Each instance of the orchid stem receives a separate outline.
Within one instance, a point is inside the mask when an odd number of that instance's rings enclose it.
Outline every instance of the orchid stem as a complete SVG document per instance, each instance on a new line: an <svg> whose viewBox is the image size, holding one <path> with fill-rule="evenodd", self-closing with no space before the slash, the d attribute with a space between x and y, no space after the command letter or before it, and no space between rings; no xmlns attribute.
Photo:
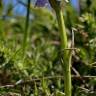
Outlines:
<svg viewBox="0 0 96 96"><path fill-rule="evenodd" d="M63 66L64 76L64 86L65 96L71 96L71 56L72 58L70 50L66 50L64 49L68 48L68 44L67 35L65 27L63 13L61 8L58 8L58 10L55 10L57 18L59 30L60 31L61 43L61 47L64 51L63 52L63 61L64 61L62 65Z"/></svg>

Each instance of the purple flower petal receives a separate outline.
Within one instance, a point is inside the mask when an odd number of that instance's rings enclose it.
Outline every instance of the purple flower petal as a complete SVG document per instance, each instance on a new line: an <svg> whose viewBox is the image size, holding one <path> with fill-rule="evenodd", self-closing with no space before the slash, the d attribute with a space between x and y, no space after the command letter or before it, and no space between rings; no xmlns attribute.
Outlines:
<svg viewBox="0 0 96 96"><path fill-rule="evenodd" d="M49 3L48 0L37 0L35 6L42 7Z"/></svg>

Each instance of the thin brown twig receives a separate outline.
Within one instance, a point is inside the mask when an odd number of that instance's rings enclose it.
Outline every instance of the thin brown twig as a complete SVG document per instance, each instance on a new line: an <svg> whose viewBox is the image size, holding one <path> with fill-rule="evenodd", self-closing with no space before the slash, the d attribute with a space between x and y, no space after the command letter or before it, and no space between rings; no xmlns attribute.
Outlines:
<svg viewBox="0 0 96 96"><path fill-rule="evenodd" d="M63 76L47 76L49 77L44 77L30 80L25 80L27 81L23 80L20 80L16 82L16 83L12 85L8 85L0 86L0 88L13 88L20 85L25 85L30 84L34 82L41 81L43 78L43 80L52 79L56 79L60 78L63 79L65 77ZM96 78L96 76L80 76L72 75L72 78L78 79L82 79L80 78L85 79L91 79Z"/></svg>
<svg viewBox="0 0 96 96"><path fill-rule="evenodd" d="M73 66L72 69L76 75L76 76L80 76L79 72L78 72Z"/></svg>

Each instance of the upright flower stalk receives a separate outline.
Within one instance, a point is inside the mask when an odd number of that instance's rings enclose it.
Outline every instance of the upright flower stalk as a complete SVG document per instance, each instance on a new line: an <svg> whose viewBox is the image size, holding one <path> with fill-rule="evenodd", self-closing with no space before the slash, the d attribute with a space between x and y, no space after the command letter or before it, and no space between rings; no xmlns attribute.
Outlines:
<svg viewBox="0 0 96 96"><path fill-rule="evenodd" d="M63 51L62 50L63 54L63 60L64 64L62 64L64 72L64 80L65 92L65 96L71 96L71 68L70 70L71 66L71 53L70 55L69 50L67 50L68 45L67 36L65 28L64 20L62 10L61 9L57 11L56 14L59 28L61 40L61 48Z"/></svg>
<svg viewBox="0 0 96 96"><path fill-rule="evenodd" d="M55 11L58 23L59 31L60 31L61 43L61 47L63 51L62 50L63 54L63 62L62 66L64 75L64 86L65 96L71 96L71 56L72 58L71 53L72 53L71 50L68 50L72 48L68 48L68 44L67 35L65 27L63 13L61 8L61 4L59 3L63 0L37 0L36 5L37 6L41 7L45 5L46 3L50 3L51 6Z"/></svg>
<svg viewBox="0 0 96 96"><path fill-rule="evenodd" d="M63 54L63 64L62 65L64 73L64 86L65 96L71 96L71 50L67 50L68 46L67 34L66 31L64 21L63 13L60 5L60 1L54 0L49 0L50 3L54 10L55 10L58 23L59 31L60 31L61 43L61 47L63 51L62 50Z"/></svg>

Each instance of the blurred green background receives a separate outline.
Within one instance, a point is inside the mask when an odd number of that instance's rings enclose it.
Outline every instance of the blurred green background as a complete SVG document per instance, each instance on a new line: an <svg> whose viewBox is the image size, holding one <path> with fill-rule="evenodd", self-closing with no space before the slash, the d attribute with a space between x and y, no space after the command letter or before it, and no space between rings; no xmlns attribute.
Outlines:
<svg viewBox="0 0 96 96"><path fill-rule="evenodd" d="M28 35L26 47L25 57L23 59L22 56L22 44L25 28L26 13L25 10L23 14L21 11L24 9L16 9L15 10L16 6L22 5L25 9L26 11L26 2L20 2L16 5L12 5L12 3L9 3L5 9L4 2L1 0L0 3L0 86L11 85L13 85L19 82L24 82L21 84L17 84L17 86L8 88L4 87L0 87L0 95L3 96L64 96L64 89L63 91L64 84L62 76L63 73L61 64L62 62L62 52L60 49L60 38L58 30L58 27L54 11L46 8L41 8L33 7L33 4L31 4L30 13L30 18L29 22ZM96 18L96 0L80 0L79 4L79 8L78 10L74 9L77 7L72 6L72 3L70 3L64 4L64 15L69 44L70 44L71 40L71 34L72 28L74 29L75 39L75 47L78 48L73 56L72 63L72 85L73 83L72 90L72 96L96 96L96 77L95 79L96 71ZM16 11L18 13L13 13ZM19 13L18 10L20 11Z"/></svg>

